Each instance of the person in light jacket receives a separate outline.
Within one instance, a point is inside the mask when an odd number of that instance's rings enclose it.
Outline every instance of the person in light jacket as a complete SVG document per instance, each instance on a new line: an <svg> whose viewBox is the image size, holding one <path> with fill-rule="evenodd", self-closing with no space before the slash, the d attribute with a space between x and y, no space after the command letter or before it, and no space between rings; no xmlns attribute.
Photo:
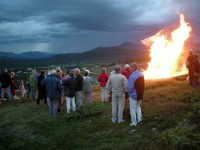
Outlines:
<svg viewBox="0 0 200 150"><path fill-rule="evenodd" d="M127 90L127 80L125 76L120 73L121 67L120 65L115 65L114 67L115 73L111 75L106 85L106 87L109 91L111 88L112 92L112 122L115 123L118 121L118 123L124 122L123 117L124 103L125 97L125 93ZM118 107L118 120L117 117L117 105Z"/></svg>
<svg viewBox="0 0 200 150"><path fill-rule="evenodd" d="M136 126L138 124L142 124L142 118L141 105L143 97L144 89L144 76L139 70L138 72L138 67L137 63L131 63L130 65L130 69L132 73L131 74L128 81L128 88L129 100L130 110L131 118L131 122L130 126Z"/></svg>
<svg viewBox="0 0 200 150"><path fill-rule="evenodd" d="M90 72L91 71L87 70L86 69L85 74L83 78L83 87L84 97L83 102L84 104L89 102L90 104L92 101L92 87L94 83L92 78L89 76Z"/></svg>

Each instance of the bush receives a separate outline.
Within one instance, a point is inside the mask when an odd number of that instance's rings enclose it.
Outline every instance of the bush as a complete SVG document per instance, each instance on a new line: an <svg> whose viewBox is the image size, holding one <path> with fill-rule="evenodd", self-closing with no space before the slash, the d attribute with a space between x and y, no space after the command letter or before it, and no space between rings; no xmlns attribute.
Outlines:
<svg viewBox="0 0 200 150"><path fill-rule="evenodd" d="M173 128L164 132L160 133L156 138L156 143L164 147L168 146L169 147L174 147L178 149L200 149L200 138L199 133L197 133L195 129L189 128L185 128L181 127L183 128Z"/></svg>
<svg viewBox="0 0 200 150"><path fill-rule="evenodd" d="M103 112L105 108L105 104L104 103L94 102L93 103L89 103L85 104L78 109L77 110L76 112L68 114L67 117L67 118L71 120L72 119L82 118L95 115L99 114Z"/></svg>

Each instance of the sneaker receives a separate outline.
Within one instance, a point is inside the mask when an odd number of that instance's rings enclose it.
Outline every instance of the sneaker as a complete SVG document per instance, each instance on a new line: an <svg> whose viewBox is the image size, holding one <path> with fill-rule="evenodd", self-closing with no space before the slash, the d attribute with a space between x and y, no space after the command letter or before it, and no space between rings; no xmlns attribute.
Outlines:
<svg viewBox="0 0 200 150"><path fill-rule="evenodd" d="M3 98L3 101L6 101L8 99Z"/></svg>
<svg viewBox="0 0 200 150"><path fill-rule="evenodd" d="M143 123L143 121L138 122L138 125L142 125Z"/></svg>
<svg viewBox="0 0 200 150"><path fill-rule="evenodd" d="M16 96L14 96L13 98L14 100L18 100L20 99Z"/></svg>
<svg viewBox="0 0 200 150"><path fill-rule="evenodd" d="M131 127L135 127L137 126L131 123L130 125Z"/></svg>

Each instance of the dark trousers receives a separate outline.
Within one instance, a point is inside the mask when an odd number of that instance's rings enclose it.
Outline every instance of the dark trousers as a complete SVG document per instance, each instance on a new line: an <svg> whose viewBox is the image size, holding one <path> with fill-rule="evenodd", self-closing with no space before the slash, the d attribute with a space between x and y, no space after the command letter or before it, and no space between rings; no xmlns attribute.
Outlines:
<svg viewBox="0 0 200 150"><path fill-rule="evenodd" d="M38 93L37 104L39 105L40 104L40 100L43 99L44 99L44 104L47 104L47 98L45 90L41 89L38 89Z"/></svg>

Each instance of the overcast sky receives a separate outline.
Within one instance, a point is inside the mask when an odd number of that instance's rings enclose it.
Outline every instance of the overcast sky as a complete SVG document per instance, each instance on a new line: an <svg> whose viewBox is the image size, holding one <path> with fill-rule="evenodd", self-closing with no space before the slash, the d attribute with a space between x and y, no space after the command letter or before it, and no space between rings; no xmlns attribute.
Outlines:
<svg viewBox="0 0 200 150"><path fill-rule="evenodd" d="M13 52L19 53L26 51L43 51L53 53L58 53L79 52L89 50L101 46L114 46L122 44L124 42L137 42L145 38L154 34L161 29L179 23L179 13L182 12L185 16L186 21L189 22L192 27L192 40L197 41L200 39L200 0L120 0L42 0L0 0L0 51Z"/></svg>

